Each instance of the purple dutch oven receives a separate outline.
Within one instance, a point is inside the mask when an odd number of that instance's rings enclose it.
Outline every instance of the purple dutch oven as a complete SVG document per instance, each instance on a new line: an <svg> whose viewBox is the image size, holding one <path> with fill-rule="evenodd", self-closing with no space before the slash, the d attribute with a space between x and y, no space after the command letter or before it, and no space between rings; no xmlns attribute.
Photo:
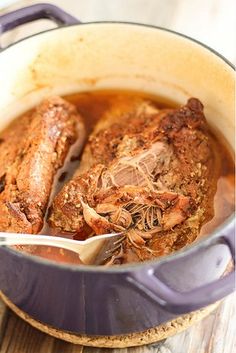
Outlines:
<svg viewBox="0 0 236 353"><path fill-rule="evenodd" d="M206 115L211 124L222 131L229 143L233 144L233 133L232 129L234 97L234 70L231 64L217 53L190 38L161 28L127 23L102 22L81 24L78 20L53 5L39 4L15 11L0 17L0 34L25 23L44 18L51 19L61 27L29 37L3 50L0 55L0 74L2 85L0 89L1 129L18 114L31 108L43 97L53 93L64 94L86 90L118 87L136 89L169 97L180 103L184 102L188 96L197 96L204 102ZM15 305L35 319L57 328L79 334L96 335L119 335L143 331L171 320L181 314L188 313L218 301L234 291L234 272L224 275L230 261L235 259L234 226L233 215L211 234L174 254L149 262L110 268L61 264L21 253L10 248L0 248L0 289Z"/></svg>

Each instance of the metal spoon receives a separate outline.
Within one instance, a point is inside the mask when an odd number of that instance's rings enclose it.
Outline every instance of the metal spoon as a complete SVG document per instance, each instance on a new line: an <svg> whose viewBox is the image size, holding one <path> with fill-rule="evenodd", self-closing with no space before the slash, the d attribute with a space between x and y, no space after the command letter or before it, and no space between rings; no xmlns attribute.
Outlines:
<svg viewBox="0 0 236 353"><path fill-rule="evenodd" d="M21 234L0 232L0 246L23 245L32 245L49 246L56 247L69 250L74 252L78 254L81 260L84 264L102 264L106 259L110 258L113 253L120 247L121 243L124 239L124 234L118 233L107 234L95 236L83 241L79 241L66 238L52 236L42 235Z"/></svg>

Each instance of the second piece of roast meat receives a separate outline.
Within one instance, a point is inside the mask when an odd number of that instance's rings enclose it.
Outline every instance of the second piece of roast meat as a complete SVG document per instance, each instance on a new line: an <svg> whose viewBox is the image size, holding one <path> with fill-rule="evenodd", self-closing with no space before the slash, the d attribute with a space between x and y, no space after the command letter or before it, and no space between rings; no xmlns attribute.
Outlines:
<svg viewBox="0 0 236 353"><path fill-rule="evenodd" d="M89 227L91 234L99 234L124 230L127 236L126 240L112 258L110 263L123 263L133 261L141 261L169 253L191 242L196 238L203 223L211 214L215 189L214 178L217 168L213 165L214 161L213 142L209 133L201 102L194 98L190 98L186 105L178 109L159 110L147 103L141 103L130 112L122 115L115 121L109 116L98 124L90 138L83 155L81 165L73 179L66 184L54 200L50 220L51 225L61 230L78 233L82 232Z"/></svg>
<svg viewBox="0 0 236 353"><path fill-rule="evenodd" d="M0 231L26 233L38 233L43 225L43 220L52 187L54 175L58 169L62 166L68 151L70 147L78 138L82 138L84 129L82 121L74 106L59 97L53 97L42 102L33 112L19 118L1 133L0 154Z"/></svg>

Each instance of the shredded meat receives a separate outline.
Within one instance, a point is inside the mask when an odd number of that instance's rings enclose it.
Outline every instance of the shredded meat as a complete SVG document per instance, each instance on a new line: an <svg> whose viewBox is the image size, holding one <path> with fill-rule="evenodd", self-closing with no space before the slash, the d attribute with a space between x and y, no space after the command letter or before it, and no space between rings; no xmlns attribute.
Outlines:
<svg viewBox="0 0 236 353"><path fill-rule="evenodd" d="M186 105L178 109L165 109L159 110L147 102L142 102L118 118L114 119L111 114L99 122L90 137L85 149L80 166L73 179L66 184L54 200L49 220L51 225L62 231L79 233L89 226L91 235L119 231L124 231L127 236L121 247L107 263L124 263L128 261L142 261L169 253L193 241L197 236L201 226L209 215L210 208L205 206L213 203L214 187L210 182L217 168L213 168L214 158L211 138L208 131L206 120L203 113L203 105L197 98L190 98Z"/></svg>
<svg viewBox="0 0 236 353"><path fill-rule="evenodd" d="M74 143L77 138L83 138L84 127L81 118L76 111L75 107L59 97L54 97L44 101L32 112L18 119L1 134L0 153L0 231L27 233L38 233L43 224L43 219L49 198L55 173L62 165L70 147Z"/></svg>

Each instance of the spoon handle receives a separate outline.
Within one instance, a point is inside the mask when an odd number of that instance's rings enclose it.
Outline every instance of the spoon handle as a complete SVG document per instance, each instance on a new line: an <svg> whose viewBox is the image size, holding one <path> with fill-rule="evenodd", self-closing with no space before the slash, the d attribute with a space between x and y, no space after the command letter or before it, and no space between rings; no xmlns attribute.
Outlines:
<svg viewBox="0 0 236 353"><path fill-rule="evenodd" d="M79 254L81 261L85 264L89 264L94 263L95 259L99 253L99 258L101 263L114 251L119 247L121 242L124 238L124 234L120 233L106 234L90 238L84 241L79 241L61 237L42 235L21 234L15 233L8 233L0 232L0 246L25 245L48 246L60 248L75 252L75 253Z"/></svg>
<svg viewBox="0 0 236 353"><path fill-rule="evenodd" d="M34 245L49 246L62 248L70 250L75 251L74 246L74 242L68 239L61 238L57 237L42 235L20 234L4 233L0 232L0 246L22 245ZM80 244L81 248L84 245Z"/></svg>

